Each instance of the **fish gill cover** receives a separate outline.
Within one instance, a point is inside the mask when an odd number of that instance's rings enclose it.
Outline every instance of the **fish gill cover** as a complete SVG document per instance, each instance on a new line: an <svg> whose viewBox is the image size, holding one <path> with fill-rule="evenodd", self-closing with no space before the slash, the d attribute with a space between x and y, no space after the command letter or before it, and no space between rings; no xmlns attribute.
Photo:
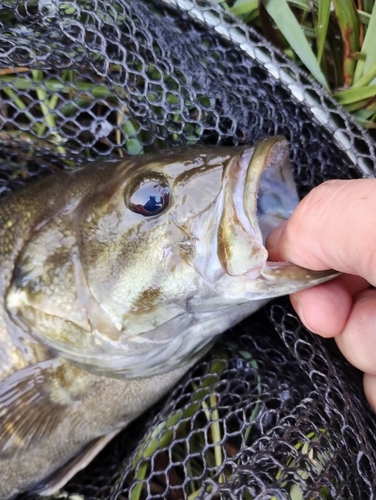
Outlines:
<svg viewBox="0 0 376 500"><path fill-rule="evenodd" d="M248 143L270 135L284 135L290 143L293 172L301 196L326 179L373 176L376 156L374 140L327 96L325 92L257 34L209 2L195 0L127 1L0 0L0 181L1 197L43 174L63 167L71 168L98 158L145 153L180 144L210 144L233 145ZM360 374L343 359L332 342L315 336L303 328L286 299L277 300L221 337L212 350L182 380L164 401L129 427L108 446L91 465L72 479L63 489L58 498L123 499L228 499L373 498L376 487L376 421L363 396Z"/></svg>

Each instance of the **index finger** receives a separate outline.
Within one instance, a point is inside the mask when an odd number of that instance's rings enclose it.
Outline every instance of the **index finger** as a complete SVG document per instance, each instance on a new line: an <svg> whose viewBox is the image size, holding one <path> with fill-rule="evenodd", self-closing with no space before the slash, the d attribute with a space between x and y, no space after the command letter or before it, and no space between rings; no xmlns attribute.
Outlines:
<svg viewBox="0 0 376 500"><path fill-rule="evenodd" d="M291 217L282 228L278 228L271 233L267 243L270 260L278 261L283 260L314 270L321 270L331 268L341 272L361 276L376 286L376 179L358 179L356 180L332 180L324 183L315 188L301 201Z"/></svg>

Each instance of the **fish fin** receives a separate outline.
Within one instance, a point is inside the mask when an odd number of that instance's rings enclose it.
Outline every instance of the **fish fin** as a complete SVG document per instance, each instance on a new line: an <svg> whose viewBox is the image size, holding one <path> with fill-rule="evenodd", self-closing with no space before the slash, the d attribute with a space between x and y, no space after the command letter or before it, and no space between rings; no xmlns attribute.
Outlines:
<svg viewBox="0 0 376 500"><path fill-rule="evenodd" d="M69 409L68 405L51 399L51 374L55 371L59 363L56 359L44 361L19 370L0 382L0 456L5 457L20 453L46 439L59 422L64 418L65 414Z"/></svg>
<svg viewBox="0 0 376 500"><path fill-rule="evenodd" d="M68 462L60 469L46 480L36 486L32 491L42 496L48 496L53 494L60 489L78 472L86 467L109 442L123 429L120 428L107 435L95 440L90 443L73 459Z"/></svg>

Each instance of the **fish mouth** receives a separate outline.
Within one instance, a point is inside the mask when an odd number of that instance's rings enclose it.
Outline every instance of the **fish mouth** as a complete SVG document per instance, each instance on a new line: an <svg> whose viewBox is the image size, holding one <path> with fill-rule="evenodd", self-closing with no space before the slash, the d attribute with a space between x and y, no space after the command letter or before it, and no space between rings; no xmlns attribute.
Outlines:
<svg viewBox="0 0 376 500"><path fill-rule="evenodd" d="M256 234L258 241L265 243L270 231L289 218L300 201L294 181L289 160L289 146L287 140L282 136L276 136L262 141L257 144L250 160L244 158L248 163L246 170L246 179L244 185L243 205L246 216ZM247 156L250 154L246 150Z"/></svg>
<svg viewBox="0 0 376 500"><path fill-rule="evenodd" d="M252 290L252 299L261 298L269 298L287 294L312 286L332 278L339 273L332 271L313 271L285 262L272 262L268 260L268 253L265 247L265 241L271 230L289 218L299 201L289 162L289 148L287 140L282 135L262 140L253 147L245 147L239 157L233 159L225 173L223 200L223 208L218 227L217 246L218 257L227 277L246 277L250 284L248 288Z"/></svg>
<svg viewBox="0 0 376 500"><path fill-rule="evenodd" d="M289 150L287 141L284 137L279 136L261 140L255 147L246 147L238 157L234 159L225 173L223 209L218 231L218 255L223 267L230 276L237 276L247 274L250 278L258 276L267 259L267 253L264 243L272 227L265 227L259 223L268 216L272 216L271 211L280 212L280 217L275 217L274 227L287 218L284 214L284 204L286 196L280 200L279 192L289 191L287 196L288 204L295 208L299 200L290 170L289 161ZM274 206L270 207L264 197L269 196ZM262 185L265 193L259 192Z"/></svg>

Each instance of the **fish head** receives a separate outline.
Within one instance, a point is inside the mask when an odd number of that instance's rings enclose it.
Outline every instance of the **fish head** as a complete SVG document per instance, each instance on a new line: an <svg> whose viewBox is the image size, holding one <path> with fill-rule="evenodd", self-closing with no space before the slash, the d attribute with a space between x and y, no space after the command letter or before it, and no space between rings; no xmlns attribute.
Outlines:
<svg viewBox="0 0 376 500"><path fill-rule="evenodd" d="M287 263L270 263L264 243L269 231L290 215L299 200L289 166L287 141L280 136L262 140L254 147L215 147L197 146L177 148L113 163L102 163L86 170L82 178L78 174L77 183L88 181L92 188L86 191L77 188L56 216L38 227L22 251L6 302L11 316L41 341L60 355L89 370L106 375L122 377L148 376L169 371L202 352L214 337L256 310L270 298L294 292L328 279L330 273L310 271Z"/></svg>

